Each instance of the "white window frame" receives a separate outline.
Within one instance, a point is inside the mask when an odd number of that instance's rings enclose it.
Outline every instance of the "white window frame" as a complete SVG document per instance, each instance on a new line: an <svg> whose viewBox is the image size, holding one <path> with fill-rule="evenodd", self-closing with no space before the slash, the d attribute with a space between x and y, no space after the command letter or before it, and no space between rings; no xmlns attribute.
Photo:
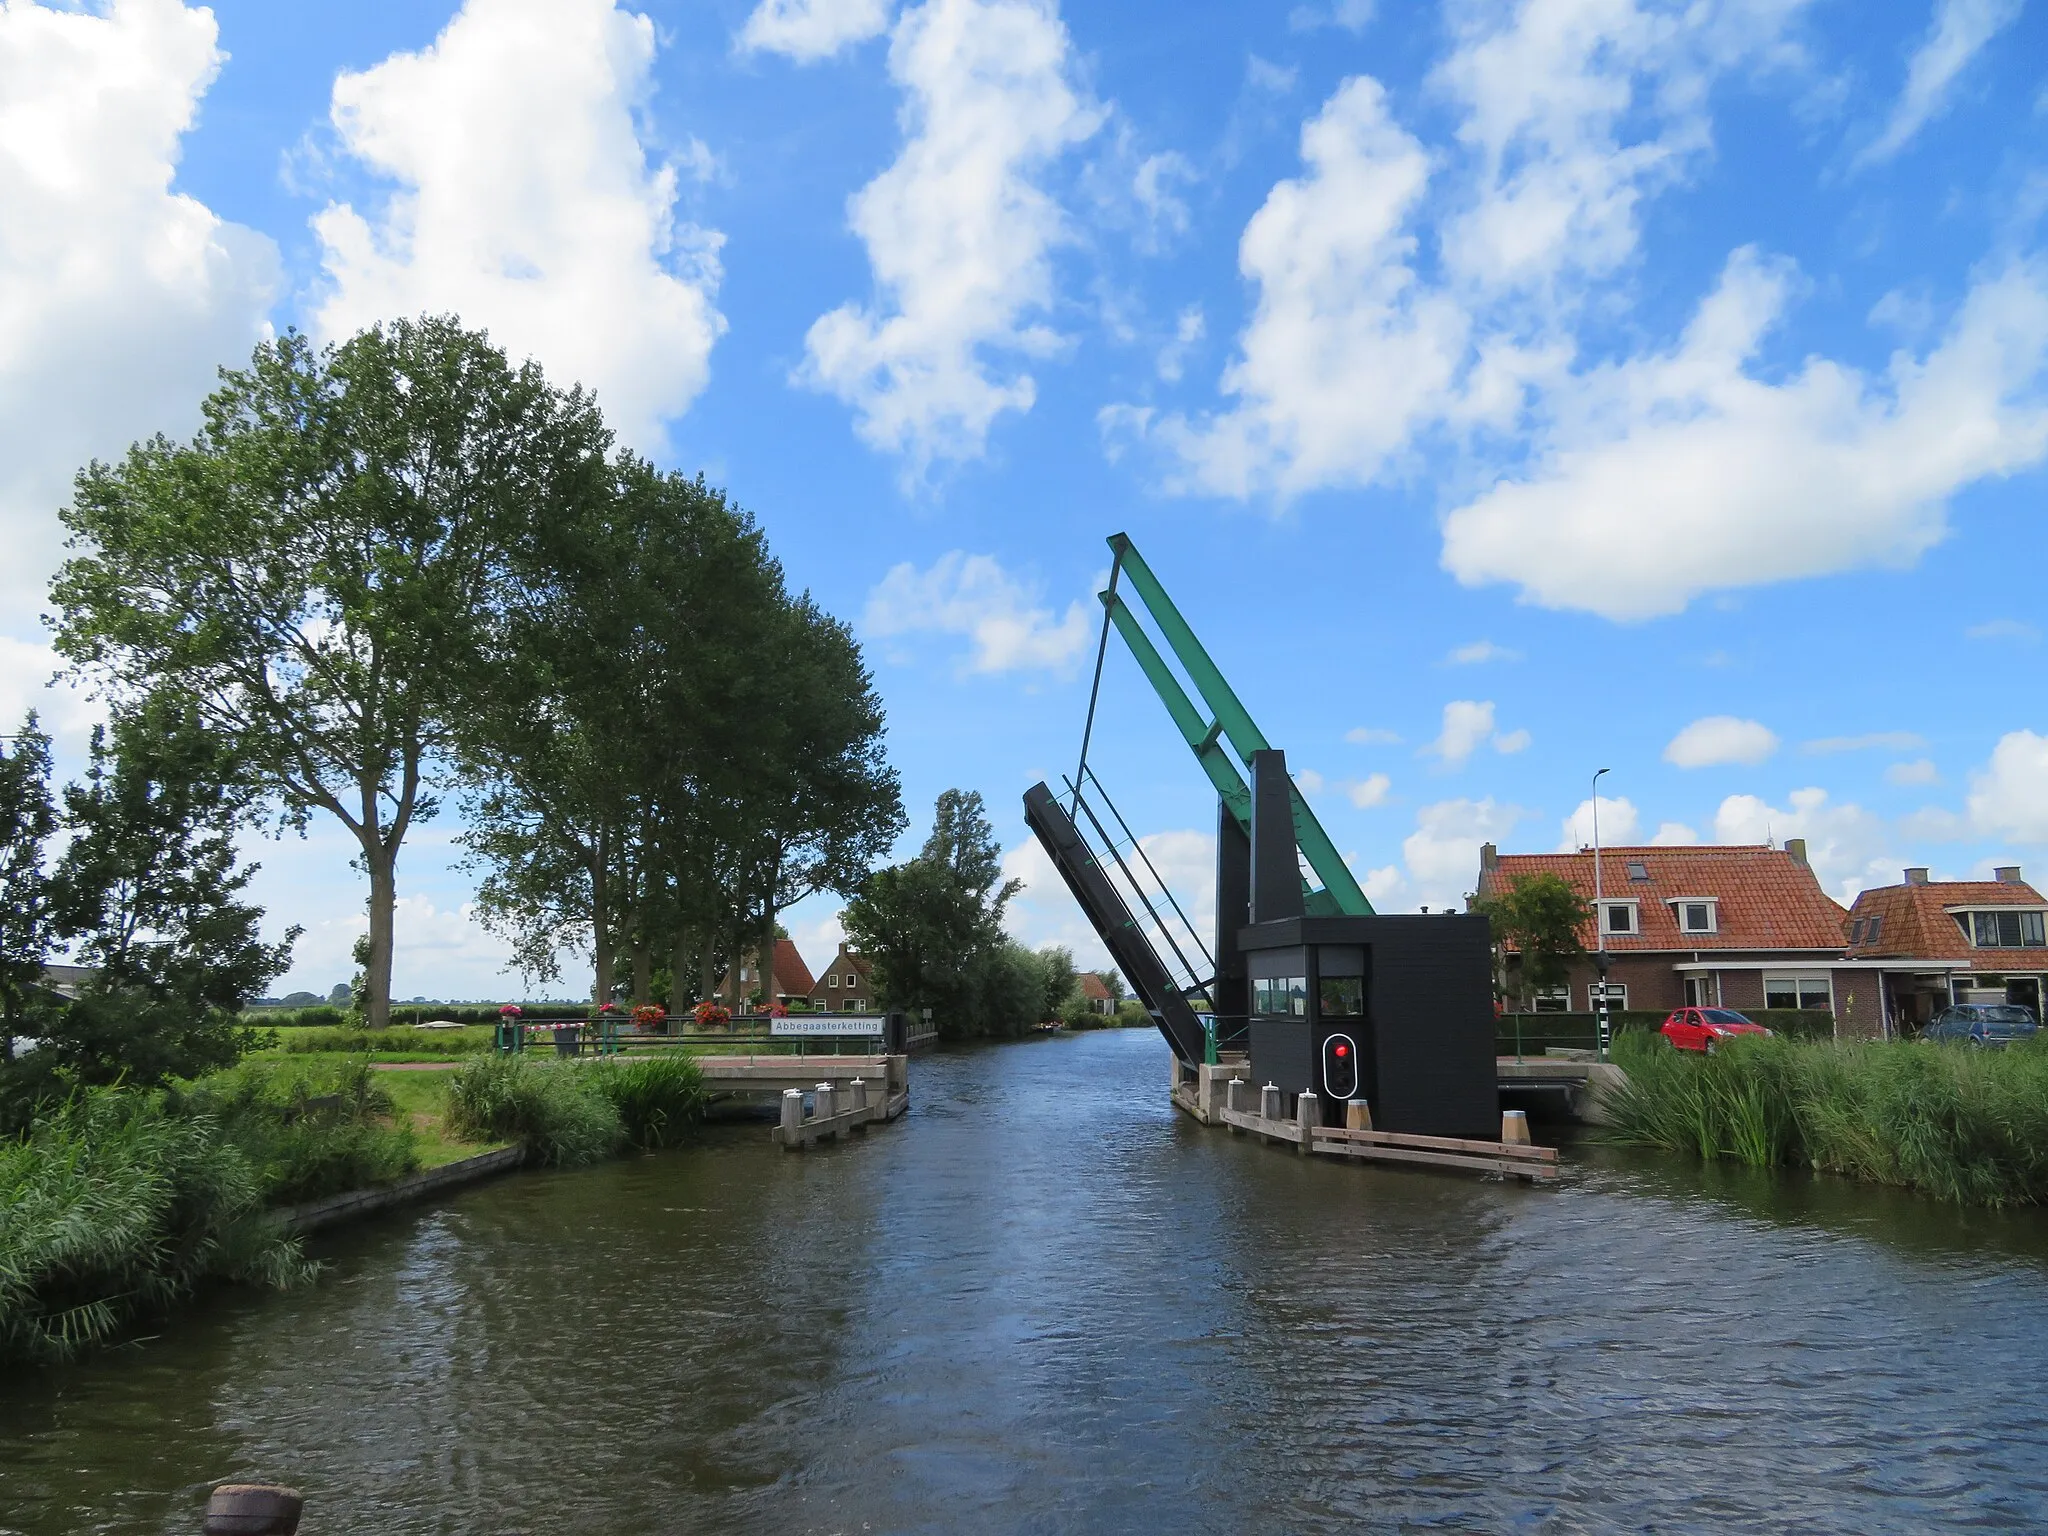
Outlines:
<svg viewBox="0 0 2048 1536"><path fill-rule="evenodd" d="M1806 991L1816 985L1825 988L1827 997L1824 1009L1832 1014L1835 1008L1832 976L1824 973L1818 976L1793 974L1765 975L1762 980L1766 1010L1773 1007L1769 1000L1773 987L1782 991L1789 988L1796 1000L1794 1006L1803 1010L1810 1006L1805 1000Z"/></svg>
<svg viewBox="0 0 2048 1536"><path fill-rule="evenodd" d="M1605 993L1609 1012L1624 1011L1628 1008L1628 984L1609 980L1604 983L1597 981L1587 983L1588 1011L1598 1013L1603 989Z"/></svg>
<svg viewBox="0 0 2048 1536"><path fill-rule="evenodd" d="M1974 949L1986 948L2008 950L2009 946L1979 944L1976 932L1976 918L1981 914L2000 914L2008 912L2040 916L2044 927L2048 927L2048 913L2041 909L2004 905L1989 907L1945 908L1953 918L1963 920L1959 924L1964 930L1964 935L1969 946ZM2020 948L2038 948L2042 947L2022 944Z"/></svg>
<svg viewBox="0 0 2048 1536"><path fill-rule="evenodd" d="M1718 897L1688 896L1666 899L1667 906L1671 908L1674 922L1682 936L1718 935ZM1707 912L1707 927L1699 929L1687 928L1684 919L1684 907L1704 905Z"/></svg>
<svg viewBox="0 0 2048 1536"><path fill-rule="evenodd" d="M1533 990L1531 996L1532 1011L1538 1013L1569 1013L1571 1009L1571 990L1569 986ZM1547 1008L1545 1004L1556 1004Z"/></svg>
<svg viewBox="0 0 2048 1536"><path fill-rule="evenodd" d="M839 984L839 979L837 973L832 973L827 976L825 984L828 988L837 988Z"/></svg>
<svg viewBox="0 0 2048 1536"><path fill-rule="evenodd" d="M1718 972L1683 976L1682 990L1689 992L1711 993L1711 1001L1686 1001L1685 1007L1722 1007L1720 976Z"/></svg>
<svg viewBox="0 0 2048 1536"><path fill-rule="evenodd" d="M1600 902L1599 931L1604 936L1639 937L1642 932L1639 900L1608 898L1603 897ZM1615 908L1625 908L1629 911L1631 927L1624 929L1617 929L1611 926L1611 916Z"/></svg>

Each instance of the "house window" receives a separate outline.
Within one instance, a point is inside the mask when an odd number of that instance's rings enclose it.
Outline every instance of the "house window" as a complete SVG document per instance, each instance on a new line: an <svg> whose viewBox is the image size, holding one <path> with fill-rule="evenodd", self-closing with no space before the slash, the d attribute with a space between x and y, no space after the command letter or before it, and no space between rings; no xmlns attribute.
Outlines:
<svg viewBox="0 0 2048 1536"><path fill-rule="evenodd" d="M1570 1011L1570 990L1568 986L1539 989L1533 993L1533 1011L1539 1013L1564 1013Z"/></svg>
<svg viewBox="0 0 2048 1536"><path fill-rule="evenodd" d="M1610 1012L1627 1009L1628 986L1624 984L1611 981L1603 983L1596 981L1588 985L1588 1001L1590 1009L1597 1012L1600 1007L1604 991L1605 1002Z"/></svg>
<svg viewBox="0 0 2048 1536"><path fill-rule="evenodd" d="M1869 919L1863 942L1870 944L1878 943L1882 931L1883 915L1875 915Z"/></svg>
<svg viewBox="0 0 2048 1536"><path fill-rule="evenodd" d="M2044 915L2041 911L2004 910L1953 914L1975 948L2039 948L2048 942L2048 934L2044 934Z"/></svg>
<svg viewBox="0 0 2048 1536"><path fill-rule="evenodd" d="M834 973L827 976L825 984L828 988L837 988L839 984L838 974Z"/></svg>
<svg viewBox="0 0 2048 1536"><path fill-rule="evenodd" d="M849 1000L849 1010L856 1013L864 1013L867 1009L867 1004L865 999L854 998Z"/></svg>
<svg viewBox="0 0 2048 1536"><path fill-rule="evenodd" d="M1636 902L1625 902L1603 904L1601 931L1606 934L1617 935L1632 935L1638 932Z"/></svg>
<svg viewBox="0 0 2048 1536"><path fill-rule="evenodd" d="M1261 978L1253 980L1253 1012L1260 1015L1306 1017L1307 1011L1306 977L1284 977L1280 978Z"/></svg>
<svg viewBox="0 0 2048 1536"><path fill-rule="evenodd" d="M1647 882L1650 877L1645 862L1638 860L1628 860L1626 866L1627 878L1632 882Z"/></svg>
<svg viewBox="0 0 2048 1536"><path fill-rule="evenodd" d="M1765 1005L1767 1009L1804 1009L1832 1011L1833 1004L1830 981L1824 977L1767 977L1764 981Z"/></svg>
<svg viewBox="0 0 2048 1536"><path fill-rule="evenodd" d="M1865 920L1858 917L1852 921L1850 932L1850 942L1852 946L1861 944L1864 938Z"/></svg>
<svg viewBox="0 0 2048 1536"><path fill-rule="evenodd" d="M1672 903L1680 931L1687 934L1714 934L1717 930L1717 916L1716 903L1711 900L1683 900Z"/></svg>

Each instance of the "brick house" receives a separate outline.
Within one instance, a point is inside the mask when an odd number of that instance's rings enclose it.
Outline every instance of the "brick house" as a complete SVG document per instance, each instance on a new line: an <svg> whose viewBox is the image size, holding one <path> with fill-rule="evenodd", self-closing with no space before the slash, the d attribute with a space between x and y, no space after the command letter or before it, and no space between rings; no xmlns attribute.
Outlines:
<svg viewBox="0 0 2048 1536"><path fill-rule="evenodd" d="M1116 1010L1116 1002L1102 976L1096 972L1084 972L1078 974L1077 983L1087 1011L1101 1015L1113 1015Z"/></svg>
<svg viewBox="0 0 2048 1536"><path fill-rule="evenodd" d="M744 956L735 976L730 970L721 977L714 991L715 998L736 1013L751 1005L749 1000L757 993L786 1007L803 1005L813 990L814 982L810 971L792 940L779 937L774 944L772 967L767 984L763 985L755 955L751 952Z"/></svg>
<svg viewBox="0 0 2048 1536"><path fill-rule="evenodd" d="M1782 849L1763 846L1617 847L1600 850L1600 908L1579 934L1587 952L1604 945L1610 957L1609 1008L1666 1011L1682 1006L1723 1006L1747 1012L1769 1008L1815 1008L1834 1012L1837 1035L1877 1036L1884 1030L1878 964L1847 957L1847 912L1824 892L1807 862L1804 840L1789 840ZM1502 855L1490 843L1482 848L1478 896L1501 894L1519 879L1546 872L1559 875L1592 906L1596 888L1592 850L1558 854ZM1598 976L1590 957L1575 964L1565 986L1534 1000L1535 1011L1593 1011ZM1510 953L1508 985L1512 993L1518 960Z"/></svg>
<svg viewBox="0 0 2048 1536"><path fill-rule="evenodd" d="M1862 891L1848 917L1849 955L1881 969L1887 1033L1912 1033L1953 1002L2010 1002L2029 1006L2040 1019L2048 968L2048 902L2023 879L2019 866L1998 867L1991 881L1931 882L1926 868L1906 868L1902 884Z"/></svg>
<svg viewBox="0 0 2048 1536"><path fill-rule="evenodd" d="M876 1001L871 979L869 961L842 941L837 952L814 983L810 991L811 1006L835 1013L862 1013L876 1011Z"/></svg>

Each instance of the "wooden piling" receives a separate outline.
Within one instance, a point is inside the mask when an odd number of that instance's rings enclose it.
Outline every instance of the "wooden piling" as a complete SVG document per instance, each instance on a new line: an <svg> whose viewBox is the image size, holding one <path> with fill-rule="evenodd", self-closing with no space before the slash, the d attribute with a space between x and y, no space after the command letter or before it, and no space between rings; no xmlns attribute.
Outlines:
<svg viewBox="0 0 2048 1536"><path fill-rule="evenodd" d="M1502 1112L1501 1142L1510 1145L1529 1145L1531 1141L1526 1112L1521 1110L1507 1110Z"/></svg>
<svg viewBox="0 0 2048 1536"><path fill-rule="evenodd" d="M1346 1105L1346 1129L1369 1130L1373 1129L1369 1101L1363 1099L1350 1099Z"/></svg>
<svg viewBox="0 0 2048 1536"><path fill-rule="evenodd" d="M207 1505L203 1529L207 1536L293 1536L297 1532L305 1500L297 1490L279 1485L229 1484L214 1488Z"/></svg>

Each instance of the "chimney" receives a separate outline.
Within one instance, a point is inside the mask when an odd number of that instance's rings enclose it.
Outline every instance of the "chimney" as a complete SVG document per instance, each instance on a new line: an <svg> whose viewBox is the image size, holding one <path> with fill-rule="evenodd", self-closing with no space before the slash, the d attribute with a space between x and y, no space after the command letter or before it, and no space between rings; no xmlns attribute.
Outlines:
<svg viewBox="0 0 2048 1536"><path fill-rule="evenodd" d="M1808 863L1806 841L1802 838L1787 839L1784 846L1786 851L1794 861L1804 866Z"/></svg>
<svg viewBox="0 0 2048 1536"><path fill-rule="evenodd" d="M1904 869L1904 884L1911 886L1923 886L1929 884L1929 871L1927 867L1909 867Z"/></svg>
<svg viewBox="0 0 2048 1536"><path fill-rule="evenodd" d="M1482 871L1492 870L1498 867L1498 853L1496 844L1489 842L1482 845L1480 852L1480 861ZM2017 880L2017 871L2013 871L2014 877Z"/></svg>
<svg viewBox="0 0 2048 1536"><path fill-rule="evenodd" d="M2023 884L2021 866L2016 866L1995 867L1994 874L1996 882L2010 884Z"/></svg>

